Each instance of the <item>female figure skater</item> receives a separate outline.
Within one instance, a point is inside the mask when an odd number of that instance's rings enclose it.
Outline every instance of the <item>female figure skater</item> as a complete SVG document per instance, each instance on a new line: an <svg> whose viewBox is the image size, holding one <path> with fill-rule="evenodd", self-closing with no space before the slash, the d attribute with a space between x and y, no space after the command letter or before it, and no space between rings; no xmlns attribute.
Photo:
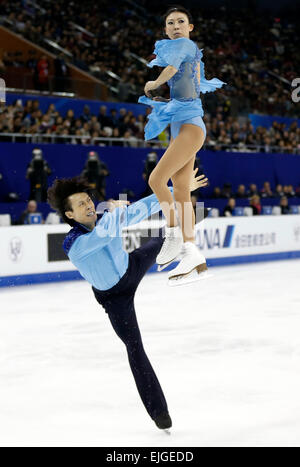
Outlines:
<svg viewBox="0 0 300 467"><path fill-rule="evenodd" d="M205 276L207 268L205 258L195 244L195 217L191 201L190 186L196 153L200 150L205 140L206 130L202 118L204 114L199 94L214 91L225 83L217 79L206 80L204 74L204 65L202 61L202 52L193 41L189 39L190 34L194 27L190 13L184 8L180 7L169 9L164 17L166 34L169 38L156 42L154 53L157 57L149 63L148 67L160 66L165 68L156 80L147 82L144 89L146 96L139 97L139 102L153 107L149 120L145 128L145 140L157 137L170 123L171 127L171 143L149 178L149 184L159 201L167 221L167 225L164 243L156 260L160 271L171 263L182 253L182 258L178 266L169 273L169 285L177 285L197 280ZM152 98L151 92L167 82L170 88L170 100L157 97ZM167 185L170 178L173 184L175 201L179 216L179 223L176 217L175 206L171 193Z"/></svg>

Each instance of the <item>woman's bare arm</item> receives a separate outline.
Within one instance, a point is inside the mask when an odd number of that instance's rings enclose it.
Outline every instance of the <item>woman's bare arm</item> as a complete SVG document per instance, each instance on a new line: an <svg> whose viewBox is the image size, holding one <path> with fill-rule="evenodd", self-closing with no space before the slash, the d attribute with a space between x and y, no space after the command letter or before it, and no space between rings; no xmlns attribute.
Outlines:
<svg viewBox="0 0 300 467"><path fill-rule="evenodd" d="M151 91L156 89L166 82L170 79L177 73L178 69L170 65L168 65L160 74L156 80L154 81L148 81L145 86L144 91L146 96L148 97L152 97L151 92Z"/></svg>
<svg viewBox="0 0 300 467"><path fill-rule="evenodd" d="M158 87L165 83L169 80L177 73L178 69L170 65L168 65L161 73L155 81Z"/></svg>

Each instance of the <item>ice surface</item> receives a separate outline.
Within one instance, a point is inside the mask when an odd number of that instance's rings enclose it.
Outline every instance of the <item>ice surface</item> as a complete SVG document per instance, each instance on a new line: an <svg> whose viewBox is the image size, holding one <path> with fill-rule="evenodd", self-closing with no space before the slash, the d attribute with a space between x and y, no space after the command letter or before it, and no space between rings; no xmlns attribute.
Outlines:
<svg viewBox="0 0 300 467"><path fill-rule="evenodd" d="M147 275L139 287L136 299L136 309L146 350L163 387L173 421L172 436L167 436L156 428L140 401L128 364L125 349L114 333L105 313L95 300L89 285L84 281L32 286L0 290L0 446L275 446L300 446L300 260L292 260L212 269L213 278L183 287L171 288L166 285L167 273Z"/></svg>

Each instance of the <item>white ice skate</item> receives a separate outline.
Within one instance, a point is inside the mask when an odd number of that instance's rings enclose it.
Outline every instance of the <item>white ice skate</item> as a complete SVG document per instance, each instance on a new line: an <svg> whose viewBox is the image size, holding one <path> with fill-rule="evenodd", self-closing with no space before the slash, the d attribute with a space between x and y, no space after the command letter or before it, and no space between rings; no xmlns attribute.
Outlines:
<svg viewBox="0 0 300 467"><path fill-rule="evenodd" d="M174 261L176 260L181 252L183 244L183 239L181 230L180 225L176 227L166 227L165 235L165 239L161 249L156 259L158 265L158 269L159 273Z"/></svg>
<svg viewBox="0 0 300 467"><path fill-rule="evenodd" d="M190 242L185 242L182 251L182 258L180 262L176 268L169 272L168 277L168 284L171 286L176 286L190 283L198 281L212 276L207 271L206 259L199 249L196 245Z"/></svg>

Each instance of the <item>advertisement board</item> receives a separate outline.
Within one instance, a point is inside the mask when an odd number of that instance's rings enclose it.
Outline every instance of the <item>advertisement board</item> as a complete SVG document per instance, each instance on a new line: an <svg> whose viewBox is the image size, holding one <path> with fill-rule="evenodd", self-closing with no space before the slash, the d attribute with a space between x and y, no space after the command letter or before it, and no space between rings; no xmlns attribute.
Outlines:
<svg viewBox="0 0 300 467"><path fill-rule="evenodd" d="M300 215L295 215L279 216L240 217L220 218L208 218L196 226L196 243L206 256L209 266L247 262L293 258L300 257ZM60 225L41 225L6 227L0 227L0 286L17 285L55 280L79 279L80 275L65 254L62 248L62 242L70 227L64 223ZM158 228L164 225L164 221L144 221L139 224L126 228L123 233L123 246L126 251L130 252L139 247L146 242L154 235L158 235Z"/></svg>

